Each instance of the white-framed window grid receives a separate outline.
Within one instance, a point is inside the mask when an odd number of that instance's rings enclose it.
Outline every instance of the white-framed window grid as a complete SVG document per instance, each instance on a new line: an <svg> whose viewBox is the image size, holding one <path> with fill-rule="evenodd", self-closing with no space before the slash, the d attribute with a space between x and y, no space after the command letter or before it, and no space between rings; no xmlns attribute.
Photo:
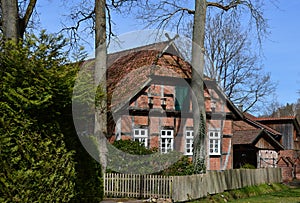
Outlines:
<svg viewBox="0 0 300 203"><path fill-rule="evenodd" d="M209 130L208 132L208 136L209 140L208 138L209 155L220 155L221 153L221 132L218 130Z"/></svg>
<svg viewBox="0 0 300 203"><path fill-rule="evenodd" d="M139 142L144 146L147 148L148 146L148 130L146 129L139 128L135 128L133 131L134 137L134 141L138 141Z"/></svg>
<svg viewBox="0 0 300 203"><path fill-rule="evenodd" d="M186 130L185 133L185 154L188 155L193 155L193 147L194 135L194 131L192 130Z"/></svg>
<svg viewBox="0 0 300 203"><path fill-rule="evenodd" d="M167 152L173 151L173 145L174 139L173 134L173 130L161 130L160 147L161 154L162 153L169 153Z"/></svg>

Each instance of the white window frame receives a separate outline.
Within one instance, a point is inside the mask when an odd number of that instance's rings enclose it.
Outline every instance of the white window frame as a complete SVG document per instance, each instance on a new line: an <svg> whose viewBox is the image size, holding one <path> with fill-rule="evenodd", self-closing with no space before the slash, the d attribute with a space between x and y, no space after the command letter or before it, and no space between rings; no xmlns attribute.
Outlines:
<svg viewBox="0 0 300 203"><path fill-rule="evenodd" d="M193 155L193 147L194 135L194 131L192 130L186 130L185 133L185 155Z"/></svg>
<svg viewBox="0 0 300 203"><path fill-rule="evenodd" d="M173 138L174 131L172 130L163 129L162 131L161 129L160 144L160 152L163 154L167 153L171 151L173 151L174 137Z"/></svg>
<svg viewBox="0 0 300 203"><path fill-rule="evenodd" d="M137 141L141 143L147 148L148 148L148 130L143 128L134 128L133 131L133 137L134 141Z"/></svg>
<svg viewBox="0 0 300 203"><path fill-rule="evenodd" d="M215 130L209 130L208 133L208 149L209 155L221 155L221 134L220 130L213 129Z"/></svg>

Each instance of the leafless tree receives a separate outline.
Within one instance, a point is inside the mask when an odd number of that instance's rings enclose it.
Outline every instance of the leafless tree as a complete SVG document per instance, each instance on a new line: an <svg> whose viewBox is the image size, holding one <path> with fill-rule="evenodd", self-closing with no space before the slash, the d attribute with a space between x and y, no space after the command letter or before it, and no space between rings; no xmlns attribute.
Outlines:
<svg viewBox="0 0 300 203"><path fill-rule="evenodd" d="M298 120L299 123L300 121L300 99L299 99L294 103L288 103L284 105L277 105L276 108L273 108L272 111L267 112L263 117L278 117L295 116Z"/></svg>
<svg viewBox="0 0 300 203"><path fill-rule="evenodd" d="M66 15L66 19L63 23L63 28L61 31L62 33L67 34L71 42L70 45L75 46L82 44L90 44L90 39L95 37L94 33L96 28L96 13L94 0L81 0L74 4L70 5L68 0L65 0L64 3L69 13ZM128 13L136 4L137 0L105 0L106 18L106 32L108 44L116 35L113 29L114 22L112 17L114 13Z"/></svg>
<svg viewBox="0 0 300 203"><path fill-rule="evenodd" d="M259 109L261 104L265 105L268 97L274 93L276 86L270 79L270 75L268 73L264 73L260 61L259 56L251 50L258 50L251 43L247 30L243 31L240 23L225 14L218 14L212 17L208 16L208 22L206 28L206 38L205 42L207 61L208 65L206 66L205 73L210 78L215 79L220 86L231 101L237 105L242 104L244 112L250 110L255 111Z"/></svg>

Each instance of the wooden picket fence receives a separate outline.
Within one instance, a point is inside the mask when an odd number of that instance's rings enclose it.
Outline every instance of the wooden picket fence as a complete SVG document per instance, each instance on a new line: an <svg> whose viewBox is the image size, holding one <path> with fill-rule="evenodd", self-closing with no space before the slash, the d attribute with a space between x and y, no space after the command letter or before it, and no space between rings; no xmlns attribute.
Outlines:
<svg viewBox="0 0 300 203"><path fill-rule="evenodd" d="M201 174L188 176L165 176L149 175L127 174L117 174L109 173L105 175L104 182L104 188L105 196L110 197L120 197L143 198L147 198L154 197L171 199L176 202L181 202L196 199L207 196L207 194L215 194L223 192L227 190L238 189L243 187L257 185L265 183L278 183L282 182L281 169L279 168L267 168L263 169L242 169L228 170L220 172L216 171L210 171L205 174Z"/></svg>
<svg viewBox="0 0 300 203"><path fill-rule="evenodd" d="M104 180L105 192L105 196L112 197L124 197L141 198L158 197L165 198L169 198L172 194L172 188L173 176L146 175L134 174L121 174L107 173Z"/></svg>

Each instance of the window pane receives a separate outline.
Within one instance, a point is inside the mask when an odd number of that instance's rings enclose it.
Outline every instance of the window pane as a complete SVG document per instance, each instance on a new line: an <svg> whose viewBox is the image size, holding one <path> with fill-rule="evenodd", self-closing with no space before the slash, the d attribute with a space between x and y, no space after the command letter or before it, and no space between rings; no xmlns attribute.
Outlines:
<svg viewBox="0 0 300 203"><path fill-rule="evenodd" d="M134 134L137 135L139 135L139 130L134 130Z"/></svg>
<svg viewBox="0 0 300 203"><path fill-rule="evenodd" d="M145 135L145 130L141 130L141 135Z"/></svg>

